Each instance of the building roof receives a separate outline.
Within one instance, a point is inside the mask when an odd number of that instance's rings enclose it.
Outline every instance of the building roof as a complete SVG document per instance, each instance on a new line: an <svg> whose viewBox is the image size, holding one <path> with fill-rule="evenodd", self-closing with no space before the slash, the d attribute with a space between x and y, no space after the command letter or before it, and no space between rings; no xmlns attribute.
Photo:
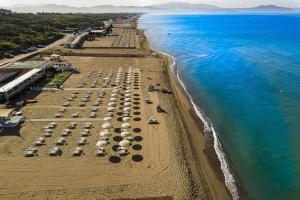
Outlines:
<svg viewBox="0 0 300 200"><path fill-rule="evenodd" d="M25 62L21 62L9 63L3 66L4 70L5 68L14 69L27 69L25 68L34 69L34 68L43 69L48 67L50 67L48 66L52 64L50 61L27 61Z"/></svg>
<svg viewBox="0 0 300 200"><path fill-rule="evenodd" d="M107 31L103 29L104 30L100 29L102 30L91 30L91 33L105 33Z"/></svg>
<svg viewBox="0 0 300 200"><path fill-rule="evenodd" d="M42 70L43 69L33 69L19 77L8 83L0 88L0 91L1 93L6 92L10 90L21 83L28 79Z"/></svg>
<svg viewBox="0 0 300 200"><path fill-rule="evenodd" d="M71 44L75 45L73 44L78 44L81 40L81 39L85 37L90 33L85 33L87 32L83 33L77 36L76 37L71 43Z"/></svg>

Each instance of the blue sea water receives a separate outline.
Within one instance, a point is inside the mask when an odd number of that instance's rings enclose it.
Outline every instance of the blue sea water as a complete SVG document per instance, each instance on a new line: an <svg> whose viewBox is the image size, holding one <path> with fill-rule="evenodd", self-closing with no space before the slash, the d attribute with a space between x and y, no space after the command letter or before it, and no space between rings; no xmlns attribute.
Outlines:
<svg viewBox="0 0 300 200"><path fill-rule="evenodd" d="M175 57L179 75L187 90L193 97L194 102L201 107L212 123L222 145L228 154L238 175L250 198L263 200L300 199L300 18L300 14L256 15L207 15L185 14L146 14L141 17L140 26L146 30L153 48L167 53Z"/></svg>

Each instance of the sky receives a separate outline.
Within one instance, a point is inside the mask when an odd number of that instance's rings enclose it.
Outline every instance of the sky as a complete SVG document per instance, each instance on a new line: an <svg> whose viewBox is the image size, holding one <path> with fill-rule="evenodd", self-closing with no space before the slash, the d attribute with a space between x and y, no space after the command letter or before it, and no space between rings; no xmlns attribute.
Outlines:
<svg viewBox="0 0 300 200"><path fill-rule="evenodd" d="M289 7L295 8L296 7L300 7L300 0L0 0L0 7L10 6L18 4L28 4L32 5L49 4L54 4L74 6L89 6L87 7L98 5L124 5L143 6L147 5L160 4L170 2L176 2L176 1L180 2L199 3L215 5L222 7L251 7L261 5L268 5L273 4L273 5Z"/></svg>

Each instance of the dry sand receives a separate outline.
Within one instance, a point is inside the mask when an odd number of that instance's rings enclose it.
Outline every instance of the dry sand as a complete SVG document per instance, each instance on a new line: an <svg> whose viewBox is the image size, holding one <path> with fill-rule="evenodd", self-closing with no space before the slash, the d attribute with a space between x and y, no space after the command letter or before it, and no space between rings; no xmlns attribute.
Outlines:
<svg viewBox="0 0 300 200"><path fill-rule="evenodd" d="M178 86L175 79L168 70L169 66L166 58L162 56L151 56L147 42L140 43L144 35L135 35L137 31L120 25L115 31L121 34L126 44L131 44L133 35L139 46L144 47L141 53L147 52L145 57L133 57L129 58L119 57L87 57L73 56L64 58L80 69L80 73L72 75L64 84L64 90L58 91L45 91L26 94L27 98L36 99L38 103L28 104L22 108L26 121L19 130L11 130L4 132L0 136L0 199L167 199L230 199L229 195L224 186L212 168L203 152L204 146L204 137L191 115L191 108L186 98ZM112 84L107 88L102 88L103 78L112 73L112 80L115 80L116 73L121 66L124 73L131 67L137 75L137 86L133 86L133 94L132 101L136 107L132 112L131 127L130 132L135 136L129 151L129 155L122 157L119 163L113 163L109 161L109 157L115 154L112 147L116 144L119 135L118 130L121 125L118 114L119 110L115 111L112 123L112 134L108 148L108 154L103 157L96 157L94 153L96 144L106 111L112 89ZM37 138L43 136L43 127L52 121L56 121L59 125L54 130L54 134L51 138L47 138L45 146L39 147L38 156L31 158L25 158L22 153ZM72 130L72 135L66 138L67 144L62 147L63 155L56 157L50 157L47 153L53 146L62 131L70 121L75 121L78 125L76 129ZM75 158L71 154L85 122L93 123L91 134L87 139L89 143L83 146L84 155ZM71 104L61 118L55 118L54 114L58 112L61 106L70 96L75 89L79 91L78 97ZM97 118L88 118L93 104L99 91L105 91L106 94L97 112ZM161 88L172 88L174 95L147 91L148 84L159 84ZM94 91L85 107L79 107L80 100L88 90ZM95 88L91 88L92 81L97 79L96 75L99 71L103 72ZM160 123L155 125L150 125L146 122L153 115ZM166 113L156 113L156 104L161 104ZM116 41L114 37L108 37L104 45L111 45ZM138 161L133 159L133 155L141 155L143 159ZM117 109L121 108L122 96L119 96ZM147 104L143 101L148 97L154 104ZM79 112L79 118L72 118L72 113ZM82 88L78 88L81 82L85 83ZM142 149L136 149L137 145L141 145ZM80 51L89 51L89 48L85 48ZM92 70L96 73L88 76ZM87 46L93 46L92 41ZM101 42L97 41L96 47Z"/></svg>

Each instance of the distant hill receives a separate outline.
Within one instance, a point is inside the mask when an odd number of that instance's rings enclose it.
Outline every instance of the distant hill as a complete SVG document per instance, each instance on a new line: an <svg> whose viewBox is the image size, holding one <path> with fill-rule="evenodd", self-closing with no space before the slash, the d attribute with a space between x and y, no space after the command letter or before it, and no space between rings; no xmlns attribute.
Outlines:
<svg viewBox="0 0 300 200"><path fill-rule="evenodd" d="M90 7L75 7L62 5L50 4L34 6L28 5L18 5L11 7L7 7L5 8L17 12L34 12L32 13L41 12L69 13L143 13L174 12L189 12L212 13L210 12L219 13L224 13L228 12L239 13L287 13L300 12L300 9L295 9L283 7L279 7L274 5L265 5L256 7L248 8L223 8L215 6L204 4L195 4L175 2L170 3L147 6L122 6L102 5Z"/></svg>

